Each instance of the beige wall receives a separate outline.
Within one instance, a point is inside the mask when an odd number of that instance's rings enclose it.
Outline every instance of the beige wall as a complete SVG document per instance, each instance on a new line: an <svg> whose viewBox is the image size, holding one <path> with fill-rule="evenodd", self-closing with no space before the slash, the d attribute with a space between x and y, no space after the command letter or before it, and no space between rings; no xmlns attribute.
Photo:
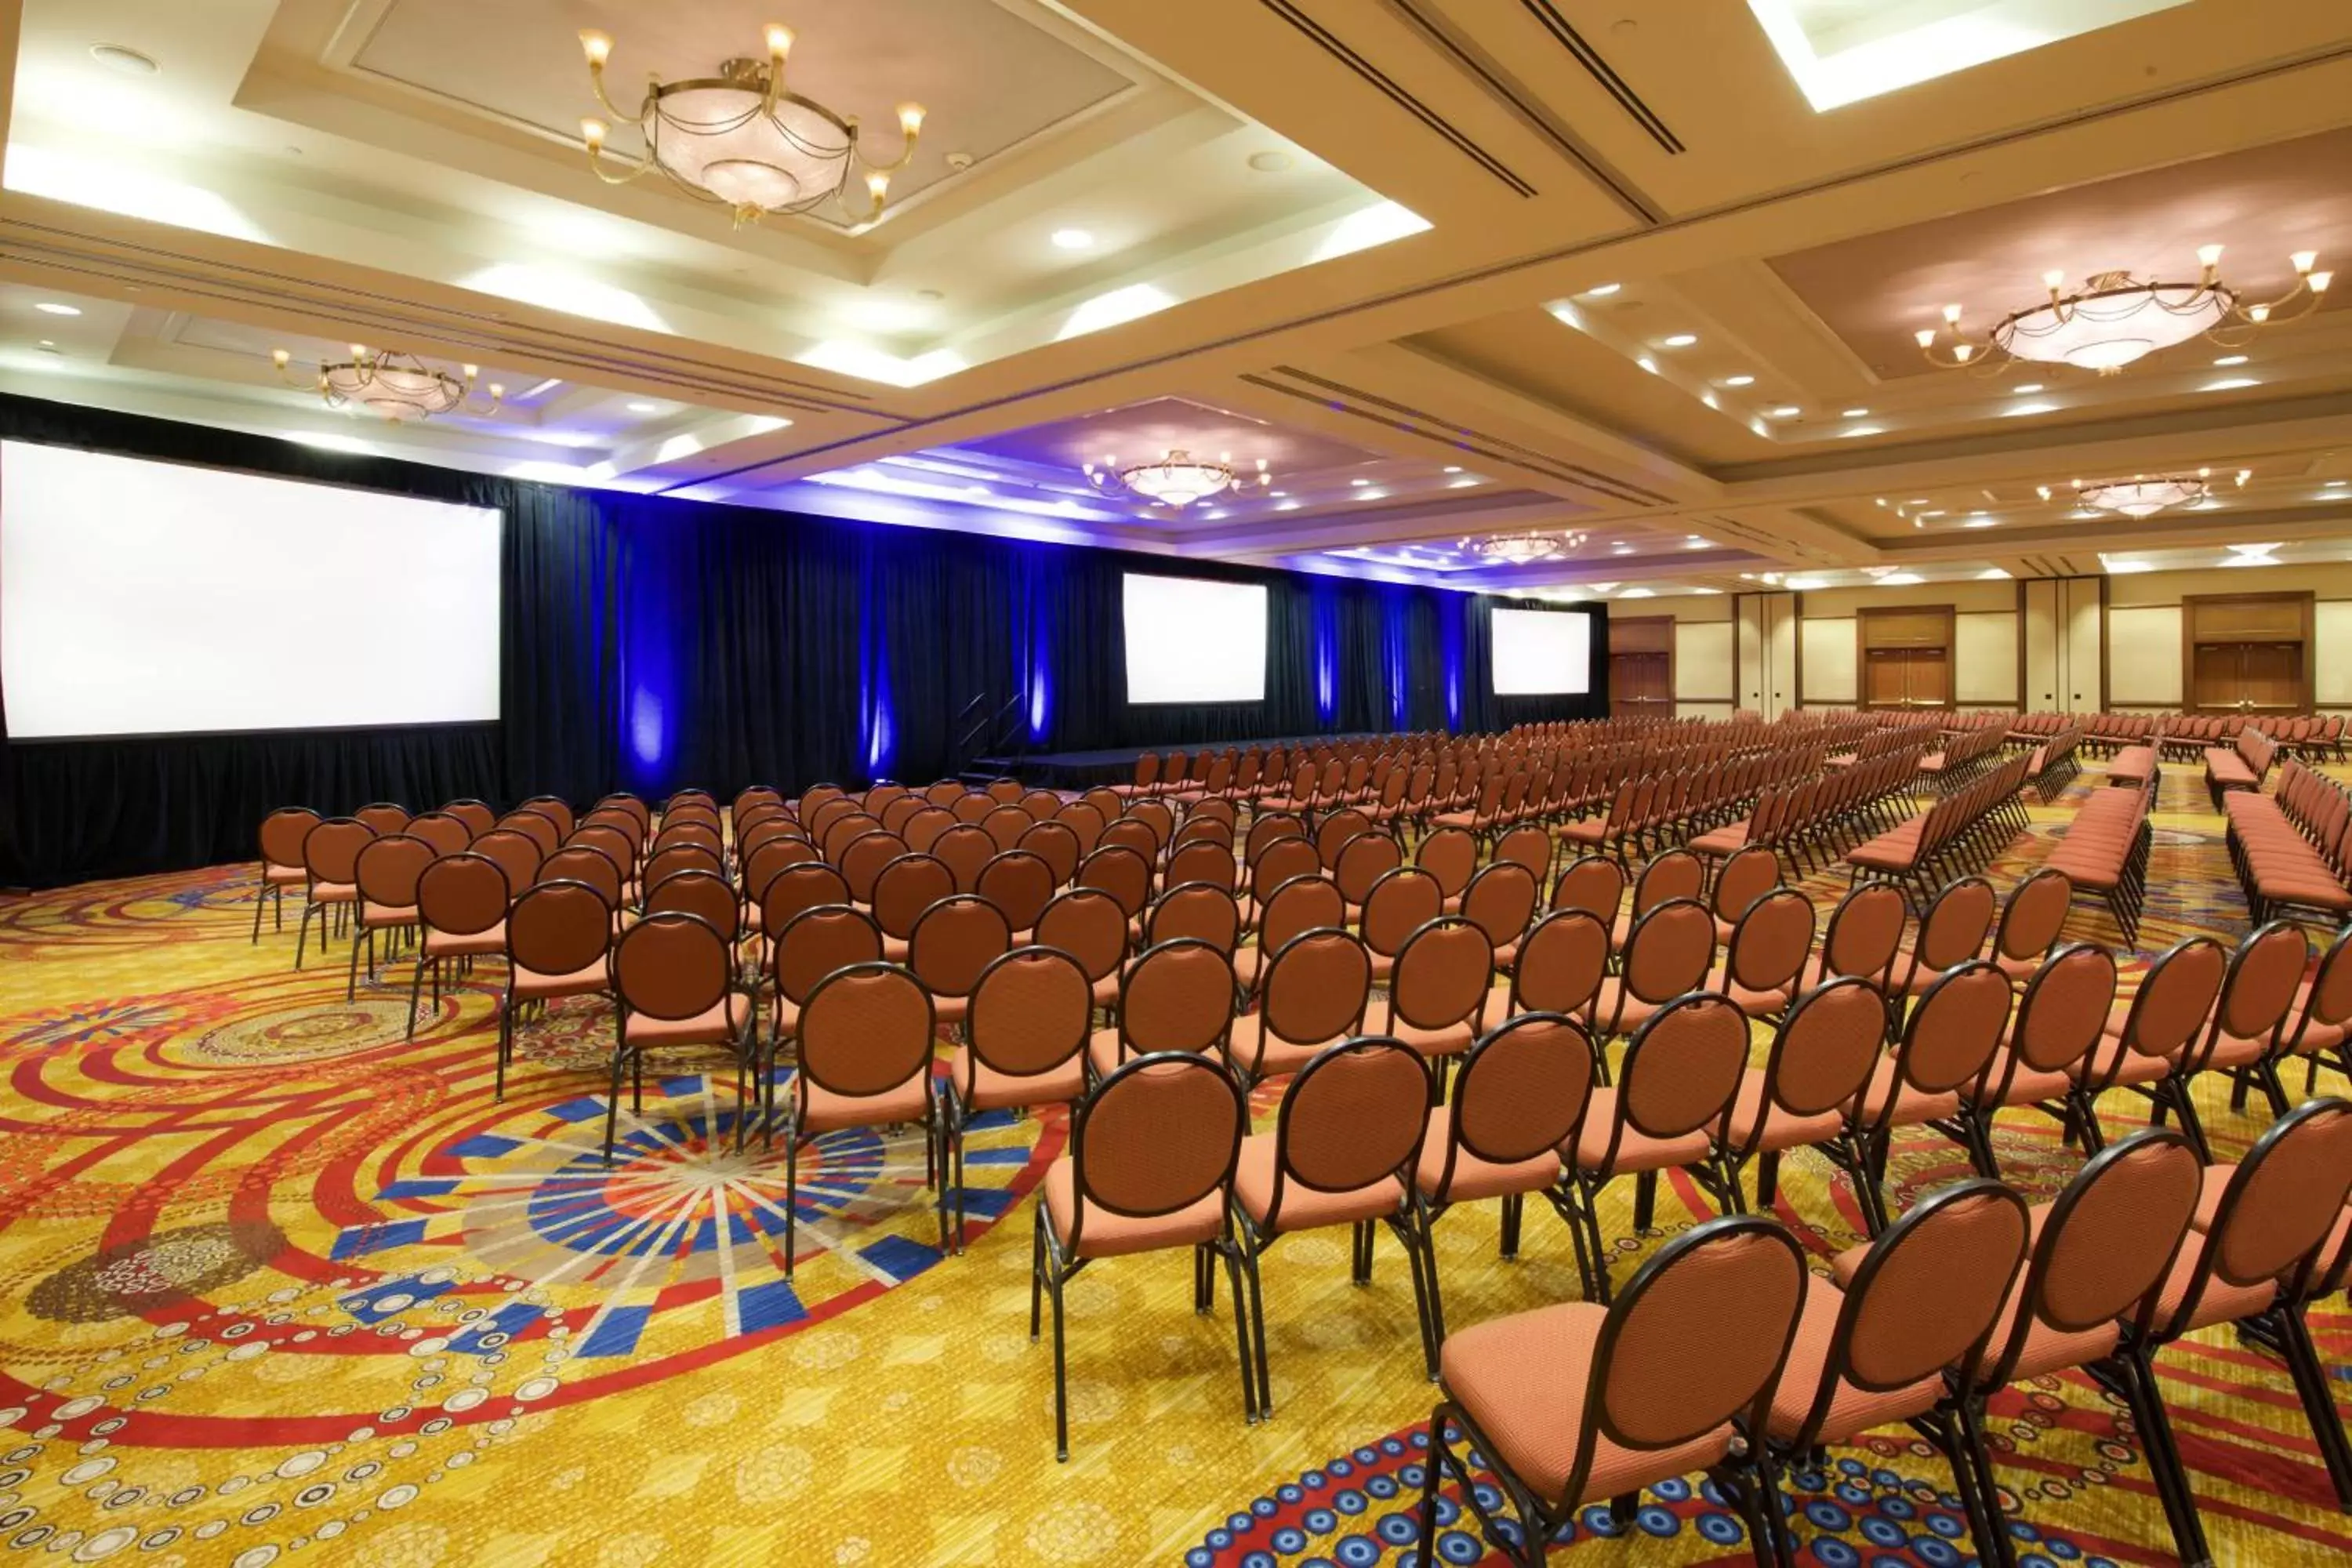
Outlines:
<svg viewBox="0 0 2352 1568"><path fill-rule="evenodd" d="M1861 608L1948 604L1954 607L1956 700L1961 708L2015 708L2022 683L2026 709L2093 711L2105 706L2173 709L2181 701L2181 602L2186 595L2309 588L2315 592L2315 700L2320 708L2352 710L2352 563L2308 567L2154 573L2106 577L1958 583L1737 595L1686 595L1622 603L1622 615L1675 616L1676 710L1686 717L1718 717L1739 706L1773 717L1796 703L1845 706L1856 701L1856 623ZM2025 613L2020 637L2020 587Z"/></svg>

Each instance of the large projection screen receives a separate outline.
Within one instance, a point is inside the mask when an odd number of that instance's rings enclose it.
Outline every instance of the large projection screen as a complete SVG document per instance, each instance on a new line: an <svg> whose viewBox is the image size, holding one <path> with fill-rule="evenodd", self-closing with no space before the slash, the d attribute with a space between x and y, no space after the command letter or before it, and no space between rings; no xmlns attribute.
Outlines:
<svg viewBox="0 0 2352 1568"><path fill-rule="evenodd" d="M0 687L10 740L398 726L491 721L499 717L499 512L383 493L9 441L0 444Z"/></svg>
<svg viewBox="0 0 2352 1568"><path fill-rule="evenodd" d="M1264 585L1129 574L1122 578L1128 701L1131 704L1255 702L1265 700L1267 647L1267 595Z"/></svg>
<svg viewBox="0 0 2352 1568"><path fill-rule="evenodd" d="M1525 611L1496 608L1491 615L1492 689L1496 696L1585 694L1591 691L1591 630L1594 617L1580 612Z"/></svg>

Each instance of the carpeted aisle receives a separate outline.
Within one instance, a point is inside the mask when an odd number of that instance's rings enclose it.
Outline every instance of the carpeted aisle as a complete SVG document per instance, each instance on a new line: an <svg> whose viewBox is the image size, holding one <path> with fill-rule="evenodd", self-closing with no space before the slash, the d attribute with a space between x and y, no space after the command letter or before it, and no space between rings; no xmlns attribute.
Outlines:
<svg viewBox="0 0 2352 1568"><path fill-rule="evenodd" d="M575 1005L526 1031L506 1100L491 1097L495 964L404 1043L406 963L346 1004L340 952L296 974L292 929L249 946L249 868L79 888L0 906L0 1552L56 1561L527 1564L1398 1563L1407 1552L1428 1408L1403 1259L1384 1237L1373 1287L1350 1289L1341 1237L1287 1238L1265 1265L1276 1416L1263 1428L1243 1424L1228 1300L1206 1321L1190 1311L1188 1257L1113 1261L1072 1285L1073 1459L1053 1462L1050 1351L1026 1336L1032 1192L1064 1140L1060 1118L995 1121L971 1138L972 1248L941 1259L918 1136L839 1135L802 1173L803 1261L789 1284L781 1274L782 1167L774 1155L732 1153L732 1084L688 1073L652 1085L611 1171L597 1157L609 1016ZM2352 1547L2283 1366L2219 1333L2163 1356L2164 1387L2221 1563L2340 1561ZM2130 1426L2085 1378L2064 1376L2005 1398L1994 1422L2002 1479L2024 1499L2027 1563L2167 1563L2168 1539ZM1941 1460L1893 1432L1796 1480L1807 1563L1950 1567L1971 1558ZM1449 1321L1457 1326L1575 1293L1567 1236L1538 1207L1518 1263L1497 1262L1492 1214L1468 1209L1438 1227ZM2142 946L2152 953L2193 926L2242 934L2245 920L2200 791L2185 776L2167 785ZM1639 1543L1605 1542L1589 1517L1556 1562L1745 1562L1736 1515L1686 1491L1644 1509ZM1815 1157L1784 1166L1780 1212L1823 1258L1858 1237L1854 1205ZM2080 1166L2046 1121L2016 1115L2000 1137L2005 1173L2044 1196ZM1928 1133L1898 1152L1895 1185L1914 1194L1965 1173L1959 1152ZM1657 1239L1630 1240L1630 1182L1607 1219L1620 1281ZM2339 1379L2352 1352L2352 1314L2340 1300L2314 1324ZM2235 1153L2261 1131L2215 1097L2205 1108L2219 1146ZM2003 866L2034 865L2070 813L2062 801ZM1675 1184L1660 1220L1675 1228L1707 1212ZM1456 1530L1439 1542L1441 1563L1481 1562L1480 1543ZM2074 935L2113 938L2105 917L2078 912Z"/></svg>

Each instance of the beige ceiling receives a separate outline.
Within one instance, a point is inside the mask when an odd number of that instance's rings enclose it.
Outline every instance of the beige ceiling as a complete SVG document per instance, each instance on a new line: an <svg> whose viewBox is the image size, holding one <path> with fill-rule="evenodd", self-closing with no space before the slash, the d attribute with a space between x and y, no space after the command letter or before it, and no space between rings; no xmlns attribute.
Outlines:
<svg viewBox="0 0 2352 1568"><path fill-rule="evenodd" d="M1484 587L1598 592L1750 589L1769 574L1839 582L2105 570L2101 560L2218 565L2230 542L2280 541L2283 560L2336 559L2351 543L2352 439L2352 311L2336 305L2231 348L2197 341L2102 378L2021 364L1993 377L1927 371L1907 334L1954 300L1981 326L2035 299L2042 272L2193 266L2196 246L2222 243L2230 279L2258 293L2284 284L2289 250L2352 258L2352 13L2338 0L2196 0L1817 113L1746 5L1591 0L908 0L656 7L599 0L29 0L0 5L0 44L16 54L0 218L0 388L490 470L719 498L772 507ZM793 86L861 116L890 156L897 102L926 102L923 145L878 225L814 216L742 226L656 180L598 184L576 136L591 101L576 30L614 33L613 90L753 50L765 20L794 26ZM305 360L351 341L489 367L510 389L499 413L390 431L327 410L269 365L273 345ZM1274 483L1172 516L1096 490L1076 468L1108 439L1266 457ZM2213 508L2134 521L2074 515L2071 481L2203 468L2222 480ZM1562 559L1522 570L1471 566L1463 538L1526 528L1582 535ZM144 51L162 69L128 76L91 58L100 42ZM1858 10L1807 2L1804 26L1833 41Z"/></svg>

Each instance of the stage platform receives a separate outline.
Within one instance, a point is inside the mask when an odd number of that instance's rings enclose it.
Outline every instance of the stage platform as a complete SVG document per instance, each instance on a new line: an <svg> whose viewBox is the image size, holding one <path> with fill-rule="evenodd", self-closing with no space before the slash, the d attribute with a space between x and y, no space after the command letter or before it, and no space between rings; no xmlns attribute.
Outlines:
<svg viewBox="0 0 2352 1568"><path fill-rule="evenodd" d="M1130 782L1137 759L1147 752L1170 752L1179 748L1172 743L1093 751L1035 753L1016 757L998 756L975 759L967 773L992 777L1012 777L1047 787L1067 788ZM1212 753L1230 748L1240 750L1326 744L1377 738L1387 732L1354 732L1344 734L1316 734L1241 742L1202 742ZM1185 745L1188 753L1199 747Z"/></svg>

